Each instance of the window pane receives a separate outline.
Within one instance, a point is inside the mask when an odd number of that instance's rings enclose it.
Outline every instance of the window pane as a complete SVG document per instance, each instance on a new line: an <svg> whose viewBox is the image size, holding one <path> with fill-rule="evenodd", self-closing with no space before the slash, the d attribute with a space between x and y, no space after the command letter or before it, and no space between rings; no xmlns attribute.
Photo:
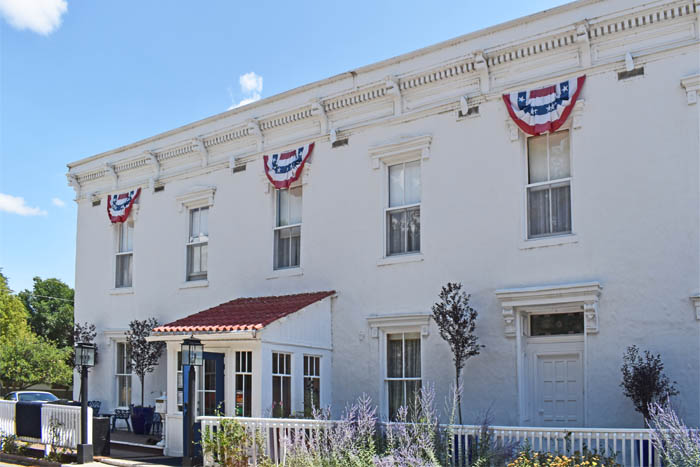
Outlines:
<svg viewBox="0 0 700 467"><path fill-rule="evenodd" d="M298 224L302 222L302 187L297 187L287 190L289 193L289 207L290 211L289 216L289 224Z"/></svg>
<svg viewBox="0 0 700 467"><path fill-rule="evenodd" d="M285 418L289 418L291 414L291 377L282 377L282 413Z"/></svg>
<svg viewBox="0 0 700 467"><path fill-rule="evenodd" d="M543 135L539 136L528 138L528 153L529 175L529 183L535 183L549 180L548 179L547 160L547 135Z"/></svg>
<svg viewBox="0 0 700 467"><path fill-rule="evenodd" d="M413 208L407 211L408 224L406 252L420 252L420 209L418 206L417 208Z"/></svg>
<svg viewBox="0 0 700 467"><path fill-rule="evenodd" d="M275 231L275 269L300 266L300 238L301 228L298 226L293 228L280 229Z"/></svg>
<svg viewBox="0 0 700 467"><path fill-rule="evenodd" d="M549 233L549 187L528 188L528 225L529 237L533 237Z"/></svg>
<svg viewBox="0 0 700 467"><path fill-rule="evenodd" d="M123 254L117 256L116 259L117 268L116 269L116 282L115 286L118 288L123 287L132 287L132 254Z"/></svg>
<svg viewBox="0 0 700 467"><path fill-rule="evenodd" d="M199 232L199 224L200 214L199 209L192 209L190 212L190 241L193 238L198 236Z"/></svg>
<svg viewBox="0 0 700 467"><path fill-rule="evenodd" d="M396 415L400 407L404 405L404 381L388 381L388 394L389 416L391 421L396 420Z"/></svg>
<svg viewBox="0 0 700 467"><path fill-rule="evenodd" d="M201 272L206 273L208 269L208 243L205 243L200 246L200 266L199 268Z"/></svg>
<svg viewBox="0 0 700 467"><path fill-rule="evenodd" d="M404 187L403 164L400 164L389 167L389 207L400 206L404 204Z"/></svg>
<svg viewBox="0 0 700 467"><path fill-rule="evenodd" d="M190 272L194 274L200 272L201 249L199 245L191 245L188 247L190 251Z"/></svg>
<svg viewBox="0 0 700 467"><path fill-rule="evenodd" d="M133 247L133 225L128 222L120 223L119 232L119 252L125 252L132 251Z"/></svg>
<svg viewBox="0 0 700 467"><path fill-rule="evenodd" d="M278 190L277 217L277 226L284 226L290 224L289 211L289 190Z"/></svg>
<svg viewBox="0 0 700 467"><path fill-rule="evenodd" d="M273 353L272 356L272 373L279 373L278 368L279 354L275 353Z"/></svg>
<svg viewBox="0 0 700 467"><path fill-rule="evenodd" d="M405 228L406 211L403 210L387 212L387 255L404 253L406 251L405 238L404 232Z"/></svg>
<svg viewBox="0 0 700 467"><path fill-rule="evenodd" d="M304 416L308 418L313 417L313 410L320 408L320 379L307 377L304 380Z"/></svg>
<svg viewBox="0 0 700 467"><path fill-rule="evenodd" d="M570 186L567 183L566 185L553 187L551 190L552 204L552 211L551 215L552 219L552 233L556 233L571 232Z"/></svg>
<svg viewBox="0 0 700 467"><path fill-rule="evenodd" d="M420 377L421 375L420 338L418 334L405 334L405 377Z"/></svg>
<svg viewBox="0 0 700 467"><path fill-rule="evenodd" d="M408 407L408 411L409 419L414 420L418 414L417 410L420 404L420 397L421 381L417 380L411 381L406 381L406 389L405 387L406 395L406 406Z"/></svg>
<svg viewBox="0 0 700 467"><path fill-rule="evenodd" d="M252 416L252 375L244 375L244 412L243 416L250 417Z"/></svg>
<svg viewBox="0 0 700 467"><path fill-rule="evenodd" d="M549 135L550 165L550 180L554 180L571 176L570 175L570 158L569 154L570 140L568 131L560 131Z"/></svg>
<svg viewBox="0 0 700 467"><path fill-rule="evenodd" d="M421 178L420 161L415 161L405 164L405 204L413 204L421 202Z"/></svg>
<svg viewBox="0 0 700 467"><path fill-rule="evenodd" d="M124 407L128 406L131 402L131 376L117 376L118 386L118 390L117 405L120 407Z"/></svg>
<svg viewBox="0 0 700 467"><path fill-rule="evenodd" d="M123 343L117 343L117 374L122 374L126 373L125 344Z"/></svg>
<svg viewBox="0 0 700 467"><path fill-rule="evenodd" d="M531 315L530 320L531 336L561 335L572 334L583 334L584 330L584 319L582 311L574 313L547 314L543 315Z"/></svg>
<svg viewBox="0 0 700 467"><path fill-rule="evenodd" d="M200 217L199 234L204 236L208 235L208 215L209 209L208 207L206 208L201 208L200 211Z"/></svg>
<svg viewBox="0 0 700 467"><path fill-rule="evenodd" d="M388 336L387 341L387 377L391 378L398 377L403 377L402 369L403 361L403 354L402 356L403 349L402 334L393 334Z"/></svg>

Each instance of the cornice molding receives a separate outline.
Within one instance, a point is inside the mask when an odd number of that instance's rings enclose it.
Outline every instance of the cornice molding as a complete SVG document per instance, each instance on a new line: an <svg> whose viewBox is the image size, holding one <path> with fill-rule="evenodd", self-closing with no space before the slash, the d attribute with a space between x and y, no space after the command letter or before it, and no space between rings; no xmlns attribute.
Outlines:
<svg viewBox="0 0 700 467"><path fill-rule="evenodd" d="M426 160L430 158L430 148L432 140L432 135L424 135L416 137L408 138L382 145L371 147L369 151L373 169L379 169L382 162L396 161L398 159L404 159L407 157L412 157L417 154L421 160Z"/></svg>
<svg viewBox="0 0 700 467"><path fill-rule="evenodd" d="M428 336L429 332L431 315L426 313L419 313L417 314L374 315L367 318L367 321L370 328L370 335L374 338L378 338L380 329L387 332L400 328L419 328L422 336Z"/></svg>
<svg viewBox="0 0 700 467"><path fill-rule="evenodd" d="M390 75L383 80L325 97L319 97L306 104L260 117L252 118L202 136L151 151L158 165L156 179L161 176L161 163L167 160L198 155L202 164L210 164L212 146L237 143L244 152L225 158L234 160L263 152L265 148L265 133L316 118L320 123L320 137L330 135L331 141L341 130L336 122L347 112L357 113L360 117L353 120L353 127L385 122L385 117L368 116L365 120L361 118L364 106L372 102L393 103L393 118L403 118L416 112L423 112L424 103L417 108L406 108L406 99L419 89L442 82L457 89L464 86L465 74L478 83L479 94L468 97L475 102L499 97L500 93L544 78L539 74L535 77L511 71L513 63L529 59L534 56L555 55L561 51L577 50L579 69L611 62L611 58L593 58L592 48L608 41L627 35L632 44L634 38L629 36L639 30L675 21L686 21L691 17L697 31L696 36L700 34L700 0L684 0L663 3L610 14L586 21L563 26L557 29L472 53L439 65L401 75ZM92 183L105 176L111 176L115 188L122 173L138 169L155 161L143 153L138 157L111 163L111 169L104 167L80 170L81 161L71 164L69 182L80 198L83 194L79 187ZM255 139L255 151L246 153L247 138ZM555 75L567 75L576 71L564 68L551 71ZM689 101L697 98L698 89L686 89ZM191 129L212 120L207 119L183 128ZM282 96L274 96L263 101L274 102L283 101ZM664 45L665 50L680 46L680 41ZM384 61L360 70L379 69ZM536 59L533 63L533 74L541 68ZM120 150L101 155L114 157ZM319 87L332 81L327 80L314 84ZM454 94L454 104L459 104L459 94ZM230 114L234 117L247 114L239 112ZM350 128L344 125L342 129L344 134ZM99 156L83 160L88 163ZM617 61L625 59L621 56L613 59ZM434 100L441 100L442 96L436 95ZM138 142L126 148L138 147ZM439 50L434 46L425 50ZM178 133L175 129L167 135ZM448 48L449 41L442 45ZM499 73L497 80L493 73ZM306 140L314 139L307 135Z"/></svg>
<svg viewBox="0 0 700 467"><path fill-rule="evenodd" d="M199 186L192 190L177 196L176 199L179 208L179 212L196 207L213 206L214 202L214 197L216 190L216 186Z"/></svg>
<svg viewBox="0 0 700 467"><path fill-rule="evenodd" d="M685 90L687 94L687 101L688 105L696 104L698 100L698 92L700 92L700 74L695 74L681 79L681 85Z"/></svg>
<svg viewBox="0 0 700 467"><path fill-rule="evenodd" d="M598 303L602 288L599 282L580 283L542 286L496 290L494 293L501 303L502 309L502 317L504 321L504 334L509 337L514 337L516 333L516 312L521 311L526 312L530 309L546 306L572 304L580 304L584 313L584 320L587 334L598 333Z"/></svg>

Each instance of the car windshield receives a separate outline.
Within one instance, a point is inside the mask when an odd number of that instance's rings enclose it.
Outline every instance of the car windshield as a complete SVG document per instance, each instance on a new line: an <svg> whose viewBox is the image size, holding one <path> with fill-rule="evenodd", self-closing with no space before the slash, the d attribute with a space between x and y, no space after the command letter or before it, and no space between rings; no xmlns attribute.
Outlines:
<svg viewBox="0 0 700 467"><path fill-rule="evenodd" d="M22 393L18 395L18 401L54 401L58 399L57 397L52 394L48 393Z"/></svg>

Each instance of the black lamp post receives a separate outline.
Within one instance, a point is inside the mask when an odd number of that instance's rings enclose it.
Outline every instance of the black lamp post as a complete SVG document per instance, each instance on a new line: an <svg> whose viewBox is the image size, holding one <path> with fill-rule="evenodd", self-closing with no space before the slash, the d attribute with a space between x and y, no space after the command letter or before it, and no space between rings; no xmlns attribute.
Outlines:
<svg viewBox="0 0 700 467"><path fill-rule="evenodd" d="M187 444L184 448L183 466L193 466L194 450L195 399L194 395L195 389L195 366L203 366L203 346L200 340L193 337L184 340L181 346L181 351L182 365L189 365L187 400L184 401L187 412L187 426L188 439Z"/></svg>
<svg viewBox="0 0 700 467"><path fill-rule="evenodd" d="M87 463L93 461L93 448L92 444L88 444L88 408L87 404L88 400L87 381L88 383L88 368L93 367L95 363L95 345L90 343L77 343L75 347L75 359L76 365L81 369L81 441L77 448L77 463Z"/></svg>

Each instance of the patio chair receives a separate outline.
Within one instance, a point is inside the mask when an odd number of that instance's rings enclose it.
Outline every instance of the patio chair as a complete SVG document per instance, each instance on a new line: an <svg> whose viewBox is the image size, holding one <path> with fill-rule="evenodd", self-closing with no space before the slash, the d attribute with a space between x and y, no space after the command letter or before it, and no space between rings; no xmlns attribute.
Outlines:
<svg viewBox="0 0 700 467"><path fill-rule="evenodd" d="M156 435L160 435L162 432L162 418L160 414L160 413L155 412L157 413L154 413L153 418L151 424L151 434Z"/></svg>
<svg viewBox="0 0 700 467"><path fill-rule="evenodd" d="M124 420L126 423L128 431L132 431L130 424L131 408L115 408L112 420L112 431L116 430L115 429L117 420Z"/></svg>
<svg viewBox="0 0 700 467"><path fill-rule="evenodd" d="M87 406L93 409L93 417L95 417L99 416L100 406L101 408L101 402L96 400L91 400L93 401L88 401Z"/></svg>

